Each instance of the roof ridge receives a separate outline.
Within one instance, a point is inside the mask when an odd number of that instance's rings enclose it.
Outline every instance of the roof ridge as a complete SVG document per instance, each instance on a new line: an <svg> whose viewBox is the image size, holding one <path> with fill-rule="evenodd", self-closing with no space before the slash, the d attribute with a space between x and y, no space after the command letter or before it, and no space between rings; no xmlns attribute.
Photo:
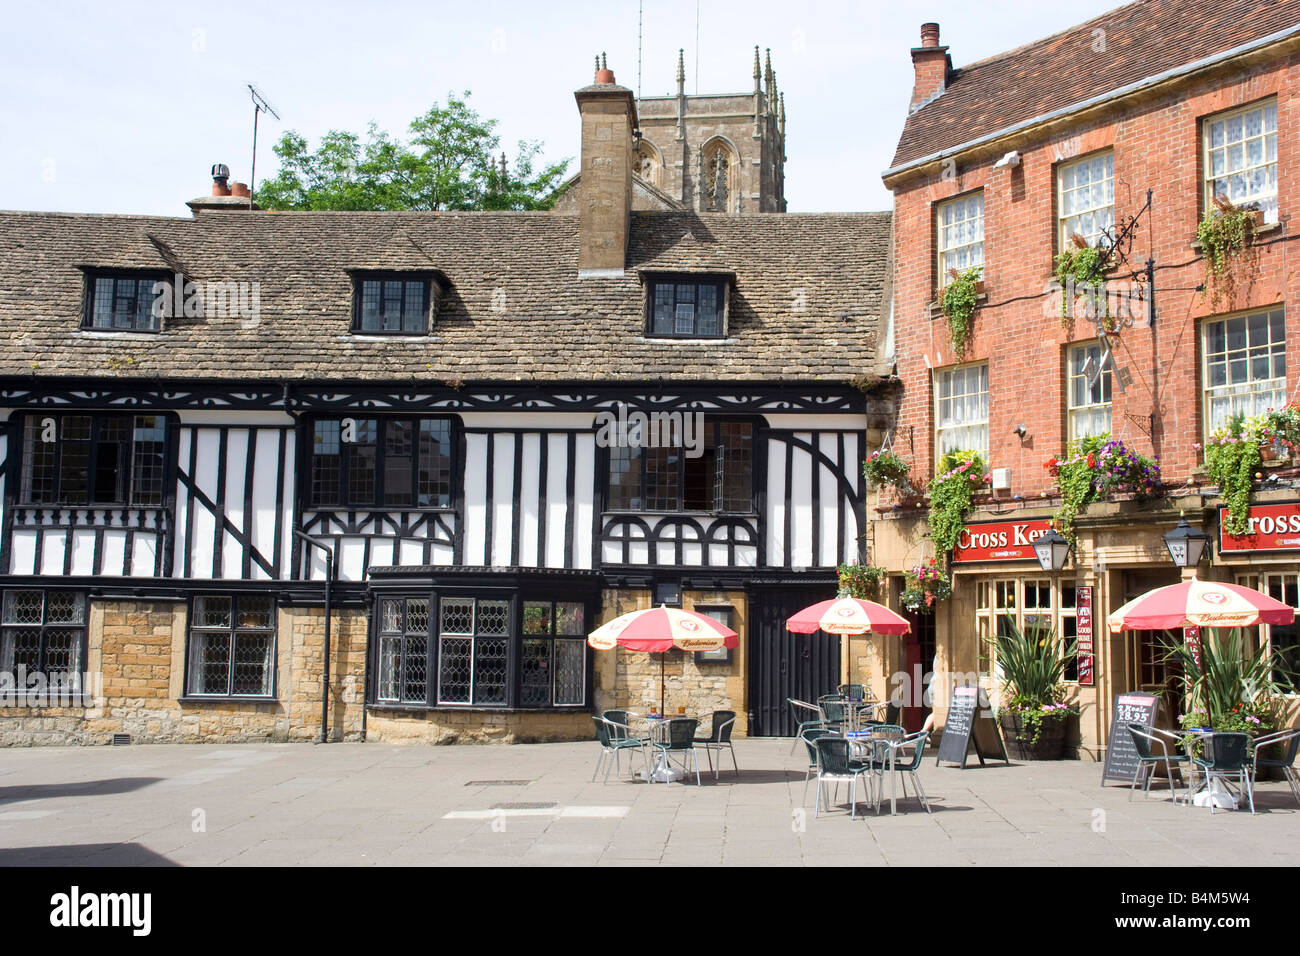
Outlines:
<svg viewBox="0 0 1300 956"><path fill-rule="evenodd" d="M1118 11L1155 2L1165 2L1165 0L1131 0L1131 2L1114 7L1087 20L1062 29L1056 32L1005 51L999 52L956 68L953 72L958 72L1005 59L1030 48L1048 43L1087 26L1101 19L1111 17Z"/></svg>

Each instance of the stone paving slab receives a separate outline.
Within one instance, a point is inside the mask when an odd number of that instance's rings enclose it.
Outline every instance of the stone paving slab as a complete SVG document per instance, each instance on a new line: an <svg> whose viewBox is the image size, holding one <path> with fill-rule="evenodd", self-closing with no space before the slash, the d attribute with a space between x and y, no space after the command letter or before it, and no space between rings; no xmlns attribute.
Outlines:
<svg viewBox="0 0 1300 956"><path fill-rule="evenodd" d="M805 755L791 755L788 740L737 740L741 774L705 775L704 784L647 784L622 777L592 783L596 743L437 747L364 744L173 745L0 750L0 865L647 865L809 865L1300 866L1300 810L1284 783L1258 784L1255 815L1172 805L1165 790L1129 800L1127 787L1099 785L1100 765L1071 761L959 769L925 760L920 775L934 812L924 813L910 785L892 817L887 797L878 816L859 787L858 820L849 819L847 786L841 786L820 818L813 813L814 785L804 790Z"/></svg>

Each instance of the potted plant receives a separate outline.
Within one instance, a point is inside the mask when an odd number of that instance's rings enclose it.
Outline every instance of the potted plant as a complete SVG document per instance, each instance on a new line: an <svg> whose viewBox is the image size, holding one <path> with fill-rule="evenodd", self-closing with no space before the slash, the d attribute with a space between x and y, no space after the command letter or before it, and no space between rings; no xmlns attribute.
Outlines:
<svg viewBox="0 0 1300 956"><path fill-rule="evenodd" d="M905 572L904 587L900 600L903 607L917 613L932 613L935 604L951 597L952 591L951 582L943 570L932 557L926 562Z"/></svg>
<svg viewBox="0 0 1300 956"><path fill-rule="evenodd" d="M1182 729L1207 728L1223 732L1242 732L1258 737L1277 729L1284 695L1291 690L1290 682L1296 678L1282 654L1262 647L1250 652L1237 627L1223 630L1207 629L1195 648L1173 637L1167 637L1166 659L1178 665L1187 681L1186 711L1177 718ZM1192 752L1199 753L1199 741L1190 735L1184 740Z"/></svg>
<svg viewBox="0 0 1300 956"><path fill-rule="evenodd" d="M871 453L864 462L863 467L864 476L873 487L883 484L891 485L899 489L902 494L910 494L914 490L909 480L910 466L897 454L888 450L879 450Z"/></svg>
<svg viewBox="0 0 1300 956"><path fill-rule="evenodd" d="M998 635L992 642L1004 688L997 714L1010 757L1022 760L1059 760L1063 753L1068 719L1077 712L1066 700L1062 683L1066 663L1077 655L1073 641L1067 646L1052 628L1037 623L1022 630L1012 617L1004 615Z"/></svg>
<svg viewBox="0 0 1300 956"><path fill-rule="evenodd" d="M1071 235L1071 246L1056 256L1055 263L1055 277L1061 288L1061 327L1067 327L1073 315L1073 303L1079 295L1086 294L1094 310L1102 316L1109 316L1108 304L1105 294L1105 270L1108 259L1106 251L1089 245L1084 237L1076 233Z"/></svg>
<svg viewBox="0 0 1300 956"><path fill-rule="evenodd" d="M843 564L838 567L838 588L837 597L848 597L866 600L875 600L879 594L881 585L888 573L885 568L870 565Z"/></svg>
<svg viewBox="0 0 1300 956"><path fill-rule="evenodd" d="M963 355L970 341L973 316L980 295L984 294L983 271L981 265L964 270L948 269L950 281L940 295L940 307L945 319L951 345L958 356Z"/></svg>
<svg viewBox="0 0 1300 956"><path fill-rule="evenodd" d="M1197 227L1197 238L1205 263L1205 289L1210 294L1212 303L1216 308L1223 299L1231 300L1235 293L1234 261L1248 250L1253 243L1255 230L1263 216L1257 204L1238 207L1222 195L1216 195L1213 200L1214 209L1207 209L1206 214Z"/></svg>
<svg viewBox="0 0 1300 956"><path fill-rule="evenodd" d="M1211 482L1219 486L1221 495L1228 510L1223 524L1224 530L1233 535L1249 534L1249 514L1256 472L1262 463L1258 420L1236 415L1211 435L1204 451L1206 471Z"/></svg>
<svg viewBox="0 0 1300 956"><path fill-rule="evenodd" d="M1257 436L1261 444L1261 454L1267 461L1292 455L1300 444L1300 404L1293 401L1280 410L1270 409L1260 417Z"/></svg>
<svg viewBox="0 0 1300 956"><path fill-rule="evenodd" d="M1108 433L1082 438L1073 446L1073 454L1062 459L1050 458L1044 466L1055 479L1061 494L1061 504L1054 517L1054 524L1072 544L1075 539L1075 519L1088 503L1105 498L1112 494L1127 492L1143 498L1153 495L1161 485L1159 461L1131 450L1122 440L1112 439Z"/></svg>
<svg viewBox="0 0 1300 956"><path fill-rule="evenodd" d="M929 484L927 491L930 502L930 534L939 552L949 552L954 548L961 534L968 516L972 510L975 491L982 488L991 479L985 470L983 458L978 452L970 450L954 450L940 457L937 476Z"/></svg>

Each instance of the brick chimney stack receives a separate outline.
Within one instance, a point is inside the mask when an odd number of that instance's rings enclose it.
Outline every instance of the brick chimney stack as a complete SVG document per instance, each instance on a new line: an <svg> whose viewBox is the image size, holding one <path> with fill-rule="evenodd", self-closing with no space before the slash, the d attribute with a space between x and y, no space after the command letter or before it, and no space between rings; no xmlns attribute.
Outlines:
<svg viewBox="0 0 1300 956"><path fill-rule="evenodd" d="M582 120L581 141L579 240L578 272L580 277L623 276L630 223L633 164L633 138L639 124L632 90L617 85L602 56L598 58L594 84L575 91L575 96Z"/></svg>
<svg viewBox="0 0 1300 956"><path fill-rule="evenodd" d="M940 26L932 22L921 25L921 46L912 49L911 54L914 67L914 87L908 111L913 113L921 106L943 92L952 70L951 61L948 55L948 47L940 45Z"/></svg>
<svg viewBox="0 0 1300 956"><path fill-rule="evenodd" d="M217 163L212 166L211 173L213 182L210 195L201 196L186 202L195 217L204 211L248 211L250 206L250 193L248 185L238 182L230 183L230 170L225 164ZM261 208L253 205L254 210Z"/></svg>

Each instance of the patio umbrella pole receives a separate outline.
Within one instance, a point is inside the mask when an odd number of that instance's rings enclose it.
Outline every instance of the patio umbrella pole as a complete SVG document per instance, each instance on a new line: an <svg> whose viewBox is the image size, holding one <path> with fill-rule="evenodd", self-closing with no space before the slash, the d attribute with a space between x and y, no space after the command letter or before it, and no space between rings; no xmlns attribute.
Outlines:
<svg viewBox="0 0 1300 956"><path fill-rule="evenodd" d="M661 700L660 713L666 715L665 704L665 680L664 675L665 659L666 653L661 653L660 657L661 661Z"/></svg>

